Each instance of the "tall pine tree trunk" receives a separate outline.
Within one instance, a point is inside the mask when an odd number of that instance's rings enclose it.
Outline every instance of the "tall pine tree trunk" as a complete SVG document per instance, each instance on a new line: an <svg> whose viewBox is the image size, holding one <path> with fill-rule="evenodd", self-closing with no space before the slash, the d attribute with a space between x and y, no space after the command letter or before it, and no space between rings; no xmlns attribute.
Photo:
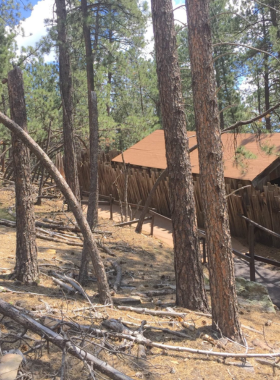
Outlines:
<svg viewBox="0 0 280 380"><path fill-rule="evenodd" d="M207 247L208 251L213 324L227 337L232 337L242 342L242 334L238 317L234 271L227 205L225 195L225 189L223 159L218 107L216 92L214 68L213 66L211 32L209 18L209 0L186 0L188 23L189 43L195 116L200 168L200 183L205 222Z"/></svg>
<svg viewBox="0 0 280 380"><path fill-rule="evenodd" d="M29 150L15 134L12 134L12 149L15 181L16 201L16 254L15 277L19 280L25 283L31 283L37 280L39 275L37 259L36 230L35 229L35 218L32 195L32 187L30 178L31 174L30 167L30 155ZM21 70L17 67L8 73L9 102L10 100L11 117L23 130L27 131L27 119L24 95L23 80Z"/></svg>
<svg viewBox="0 0 280 380"><path fill-rule="evenodd" d="M90 27L89 27L88 23L87 0L81 0L81 6L83 17L83 32L86 51L87 86L88 96L89 125L90 145L90 190L87 215L87 220L91 229L93 229L98 224L98 120L97 97L94 91L94 79L93 56L91 41ZM84 283L87 277L87 269L89 258L88 252L86 250L86 246L84 246L82 256L79 277L79 282Z"/></svg>
<svg viewBox="0 0 280 380"><path fill-rule="evenodd" d="M152 0L152 12L155 41L156 58L162 117L165 136L167 165L169 178L170 201L173 230L175 275L176 279L176 301L177 305L191 309L206 310L208 306L204 286L202 267L199 255L199 246L192 174L189 154L188 152L189 144L186 132L186 120L182 96L180 74L177 51L172 4L172 0Z"/></svg>
<svg viewBox="0 0 280 380"><path fill-rule="evenodd" d="M63 110L63 127L64 149L64 169L67 183L78 200L80 199L80 191L78 177L77 161L74 138L73 111L73 92L69 48L67 40L67 31L66 27L67 19L65 0L56 0L57 24L57 32L59 51L59 64L60 86Z"/></svg>
<svg viewBox="0 0 280 380"><path fill-rule="evenodd" d="M264 64L263 62L264 70L264 87L265 107L265 111L267 111L270 107L270 91L269 74L268 55L264 53ZM269 49L267 42L267 38L268 38L267 34L268 32L266 28L266 25L264 16L264 12L262 10L262 27L263 31L264 49L266 51L270 50ZM270 115L267 115L265 118L266 129L271 132L271 127L272 129Z"/></svg>

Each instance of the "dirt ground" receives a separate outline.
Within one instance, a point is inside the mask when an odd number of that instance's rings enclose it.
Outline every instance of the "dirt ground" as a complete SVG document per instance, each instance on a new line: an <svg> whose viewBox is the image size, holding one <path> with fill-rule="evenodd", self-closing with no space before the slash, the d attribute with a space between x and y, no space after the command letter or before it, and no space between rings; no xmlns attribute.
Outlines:
<svg viewBox="0 0 280 380"><path fill-rule="evenodd" d="M42 322L45 316L77 322L86 325L93 325L100 328L102 320L108 318L121 319L124 324L129 322L140 326L143 319L150 325L185 334L188 337L180 337L165 330L146 329L144 336L152 341L173 346L189 347L194 349L242 353L280 352L280 312L268 314L252 308L240 308L240 320L242 324L258 331L259 333L243 328L248 347L244 347L234 342L223 340L221 345L218 333L212 329L210 318L187 310L175 307L175 294L150 297L143 293L168 287L173 290L175 285L172 248L159 240L144 234L135 234L133 228L114 227L112 221L100 219L98 228L113 234L97 235L117 256L120 261L123 273L121 290L114 297L141 297L141 304L135 307L145 307L150 309L165 310L168 306L177 311L186 312L185 322L190 322L190 328L183 327L181 319L138 314L132 311L120 311L117 306L105 307L98 303L96 282L89 282L85 289L96 309L97 313L87 308L90 304L80 295L66 295L53 281L50 275L50 270L74 276L78 273L82 248L40 239L37 239L39 264L41 273L38 286L28 286L9 279L15 263L15 230L4 226L0 226L0 290L2 299L14 305L31 311ZM239 360L229 358L225 360L210 356L152 348L147 350L147 359L137 359L137 345L114 352L124 342L119 340L110 340L112 351L104 349L104 338L92 340L88 337L84 348L132 378L188 380L197 379L280 379L280 369L279 362L277 368L267 364L262 364L254 359L247 360L246 365ZM45 346L26 355L27 361L23 371L30 374L30 379L60 379L60 371L62 360L62 352L51 344L49 352ZM24 338L14 343L7 342L11 333L23 332L23 329L7 318L0 319L1 343L2 351L17 347L24 353L29 351L40 338L29 331ZM35 206L36 220L41 220L46 217L56 221L74 219L70 212L61 212L64 203L60 200L43 200L43 206ZM86 365L68 354L66 358L66 372L65 379L71 380L92 378ZM0 187L0 218L14 220L7 211L9 207L14 205L13 186ZM110 263L112 257L101 251L108 274L109 281L113 285L115 278L115 273ZM275 258L276 250L269 247L264 252L256 251L260 255L267 255ZM107 378L95 372L95 379ZM213 337L213 342L209 343L207 336Z"/></svg>

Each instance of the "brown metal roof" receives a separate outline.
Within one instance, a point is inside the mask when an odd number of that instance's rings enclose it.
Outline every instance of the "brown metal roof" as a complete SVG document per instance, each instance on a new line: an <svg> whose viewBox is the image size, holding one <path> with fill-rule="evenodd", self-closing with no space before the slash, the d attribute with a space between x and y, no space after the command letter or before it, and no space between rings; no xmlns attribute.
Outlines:
<svg viewBox="0 0 280 380"><path fill-rule="evenodd" d="M222 140L224 151L225 177L252 181L258 175L264 171L272 162L276 160L280 152L280 133L266 134L259 135L251 134L242 134L235 135L232 133L222 134ZM164 134L163 130L157 130L124 152L124 156L125 162L134 165L152 168L165 169L167 165L166 162L165 151ZM199 173L198 153L196 150L191 153L191 161L193 173ZM190 148L196 144L195 132L190 131L188 132ZM122 156L120 155L111 160L115 162L122 162ZM236 149L242 146L243 154L238 154L235 156ZM265 153L271 149L271 154Z"/></svg>

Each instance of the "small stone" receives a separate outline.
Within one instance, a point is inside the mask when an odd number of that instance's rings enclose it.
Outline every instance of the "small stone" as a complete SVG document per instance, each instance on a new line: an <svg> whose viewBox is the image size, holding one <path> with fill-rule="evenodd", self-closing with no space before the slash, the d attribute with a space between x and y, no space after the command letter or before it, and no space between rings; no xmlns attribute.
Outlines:
<svg viewBox="0 0 280 380"><path fill-rule="evenodd" d="M143 373L139 372L138 372L134 374L136 375L135 376L138 378L142 378L140 379L144 378L144 377Z"/></svg>
<svg viewBox="0 0 280 380"><path fill-rule="evenodd" d="M265 326L271 326L272 322L271 320L267 320L265 323Z"/></svg>
<svg viewBox="0 0 280 380"><path fill-rule="evenodd" d="M171 368L170 372L171 374L175 374L176 372L174 368Z"/></svg>

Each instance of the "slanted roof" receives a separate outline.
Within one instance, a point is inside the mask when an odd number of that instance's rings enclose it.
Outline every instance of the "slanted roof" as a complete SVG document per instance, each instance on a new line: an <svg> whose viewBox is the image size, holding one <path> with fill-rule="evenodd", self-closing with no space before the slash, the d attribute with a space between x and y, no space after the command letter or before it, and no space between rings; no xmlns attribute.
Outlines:
<svg viewBox="0 0 280 380"><path fill-rule="evenodd" d="M237 135L232 133L222 134L222 139L224 155L225 177L252 181L277 159L280 152L280 133L266 134L259 135L246 133L248 134L241 133ZM166 163L165 150L164 134L163 130L157 130L124 152L124 158L126 163L137 166L161 169L165 169L167 165ZM198 150L196 150L191 153L191 157L192 173L199 174ZM190 148L196 144L196 132L188 131L189 142ZM111 160L114 162L122 162L122 156L120 155ZM235 155L236 150L242 146L241 150L245 154L239 154ZM271 149L271 154L265 153Z"/></svg>

